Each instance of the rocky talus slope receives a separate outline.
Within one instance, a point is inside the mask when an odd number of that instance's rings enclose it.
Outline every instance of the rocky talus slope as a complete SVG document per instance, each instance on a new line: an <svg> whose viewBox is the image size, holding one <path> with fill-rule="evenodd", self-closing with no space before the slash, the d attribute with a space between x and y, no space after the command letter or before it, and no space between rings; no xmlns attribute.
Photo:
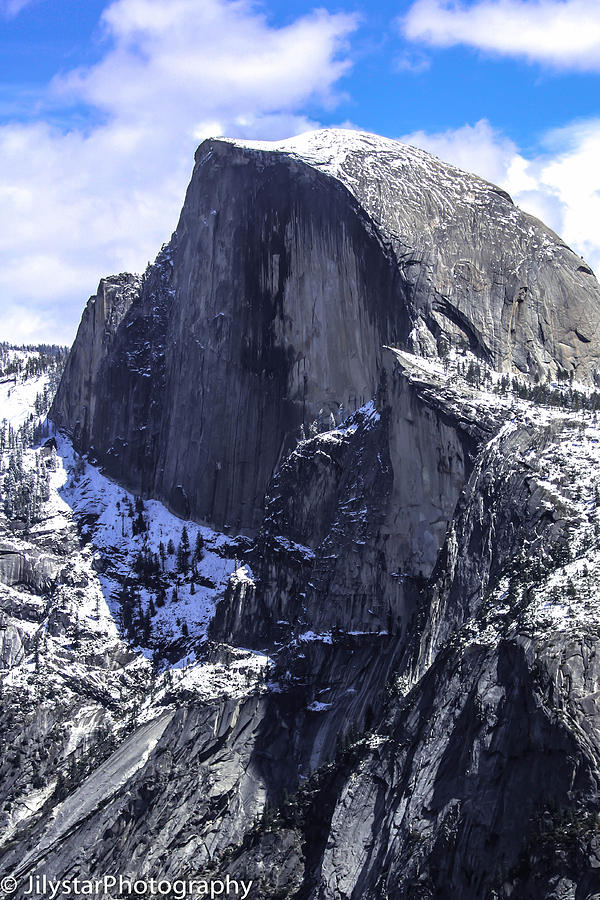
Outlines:
<svg viewBox="0 0 600 900"><path fill-rule="evenodd" d="M138 877L244 879L256 900L491 900L592 900L600 895L600 713L597 650L600 626L600 397L597 393L599 286L583 262L543 226L517 210L502 191L413 149L366 134L321 132L273 147L216 140L202 144L177 233L145 276L108 278L86 310L51 413L58 433L49 493L31 526L5 511L0 549L0 601L4 618L2 723L10 748L2 756L0 872L16 876L20 898L28 876L97 878L112 873ZM182 525L158 500L188 518ZM40 465L32 448L24 468Z"/></svg>

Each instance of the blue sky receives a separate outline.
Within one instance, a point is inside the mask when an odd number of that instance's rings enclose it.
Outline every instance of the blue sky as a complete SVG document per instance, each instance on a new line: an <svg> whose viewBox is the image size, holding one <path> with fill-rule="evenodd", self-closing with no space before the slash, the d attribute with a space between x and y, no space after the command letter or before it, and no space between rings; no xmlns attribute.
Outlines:
<svg viewBox="0 0 600 900"><path fill-rule="evenodd" d="M506 187L520 205L544 219L596 267L600 267L600 4L595 0L389 0L374 4L342 2L313 4L295 0L254 2L223 0L0 0L0 192L3 208L0 236L0 338L71 342L84 302L104 273L142 269L174 229L191 169L194 148L204 136L222 133L251 138L279 138L324 125L355 127L410 141Z"/></svg>

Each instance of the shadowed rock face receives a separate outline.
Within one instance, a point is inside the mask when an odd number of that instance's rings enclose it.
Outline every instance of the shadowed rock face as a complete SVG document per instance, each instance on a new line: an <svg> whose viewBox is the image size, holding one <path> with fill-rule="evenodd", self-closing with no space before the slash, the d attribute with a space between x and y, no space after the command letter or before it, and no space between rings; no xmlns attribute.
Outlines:
<svg viewBox="0 0 600 900"><path fill-rule="evenodd" d="M81 449L92 447L109 471L138 490L163 496L176 511L238 528L257 526L265 486L280 456L294 444L298 426L333 413L338 419L370 398L377 382L381 344L406 340L410 325L403 297L403 285L356 202L340 184L301 163L272 154L255 154L224 143L201 148L177 232L171 245L147 279L104 358L98 387L94 379L93 400L80 388L83 376L72 377L73 370L89 363L77 347L90 342L90 314L83 320L75 347L74 359L52 410L55 421L71 430ZM159 330L147 328L157 304L164 313Z"/></svg>
<svg viewBox="0 0 600 900"><path fill-rule="evenodd" d="M72 434L79 450L91 450L109 473L138 492L159 497L180 514L251 532L260 525L264 490L279 461L296 443L299 426L332 416L338 421L373 396L380 378L382 345L404 347L426 356L452 345L469 348L499 369L519 369L539 374L565 370L589 380L600 365L595 341L600 307L598 284L579 258L545 227L517 209L502 191L412 148L372 136L329 130L279 145L242 145L214 139L201 144L177 231L142 280L126 275L104 280L87 306L51 416Z"/></svg>
<svg viewBox="0 0 600 900"><path fill-rule="evenodd" d="M96 295L90 298L84 310L76 339L66 364L65 387L61 393L61 416L77 434L81 443L90 439L93 429L98 427L97 403L102 401L102 394L105 383L103 371L110 356L120 325L140 291L141 280L138 276L123 274L101 279Z"/></svg>
<svg viewBox="0 0 600 900"><path fill-rule="evenodd" d="M388 350L383 357L387 367L377 399L361 408L342 426L301 443L287 458L268 488L265 519L250 560L252 570L258 577L256 587L233 579L211 625L213 636L231 643L259 647L285 638L291 624L318 632L339 629L405 635L416 609L420 589L432 572L450 520L480 444L493 433L494 424L483 416L450 418L442 403L424 402L419 389L395 365L398 352Z"/></svg>

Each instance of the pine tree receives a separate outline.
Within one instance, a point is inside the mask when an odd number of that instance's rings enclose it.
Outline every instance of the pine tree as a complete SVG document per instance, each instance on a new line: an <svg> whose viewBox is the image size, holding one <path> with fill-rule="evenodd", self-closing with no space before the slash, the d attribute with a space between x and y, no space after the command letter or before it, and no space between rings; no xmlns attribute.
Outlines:
<svg viewBox="0 0 600 900"><path fill-rule="evenodd" d="M148 607L146 611L142 616L141 622L142 628L142 637L144 645L148 645L151 637L152 627L150 608Z"/></svg>
<svg viewBox="0 0 600 900"><path fill-rule="evenodd" d="M80 636L80 631L79 616L77 615L75 619L73 635L73 641L72 645L74 649L78 649L81 643Z"/></svg>
<svg viewBox="0 0 600 900"><path fill-rule="evenodd" d="M177 550L177 571L184 574L189 570L189 559L190 553L188 532L185 525L182 532L181 541Z"/></svg>
<svg viewBox="0 0 600 900"><path fill-rule="evenodd" d="M134 535L143 533L147 531L147 524L142 513L143 512L138 512L133 524L132 528L132 532Z"/></svg>

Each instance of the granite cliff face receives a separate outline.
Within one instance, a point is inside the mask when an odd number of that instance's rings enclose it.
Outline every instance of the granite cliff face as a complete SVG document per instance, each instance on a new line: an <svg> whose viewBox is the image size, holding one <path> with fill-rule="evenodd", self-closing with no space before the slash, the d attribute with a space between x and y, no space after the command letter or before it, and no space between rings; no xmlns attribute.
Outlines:
<svg viewBox="0 0 600 900"><path fill-rule="evenodd" d="M382 346L391 345L433 358L453 347L470 351L500 371L521 371L537 377L563 372L589 382L600 367L595 338L599 324L600 292L588 267L549 230L516 208L505 193L414 148L361 133L325 130L278 146L213 140L202 143L177 230L141 282L126 275L104 281L84 314L69 366L50 416L71 434L79 451L91 450L106 471L138 493L159 497L179 514L253 533L261 523L263 495L272 472L298 441L299 429L338 423L374 395L382 370Z"/></svg>
<svg viewBox="0 0 600 900"><path fill-rule="evenodd" d="M490 900L595 900L600 891L600 725L598 651L600 628L600 430L597 423L600 288L583 263L543 226L517 210L502 191L416 150L366 134L321 132L273 147L216 140L202 144L177 232L144 276L106 279L88 305L51 414L88 461L58 436L58 468L45 522L30 531L8 515L0 520L0 594L3 697L0 874L14 874L22 888L29 876L97 878L108 872L143 878L244 879L256 900ZM145 497L157 496L188 520L175 557L164 546L181 526L158 502L136 500L106 474Z"/></svg>

